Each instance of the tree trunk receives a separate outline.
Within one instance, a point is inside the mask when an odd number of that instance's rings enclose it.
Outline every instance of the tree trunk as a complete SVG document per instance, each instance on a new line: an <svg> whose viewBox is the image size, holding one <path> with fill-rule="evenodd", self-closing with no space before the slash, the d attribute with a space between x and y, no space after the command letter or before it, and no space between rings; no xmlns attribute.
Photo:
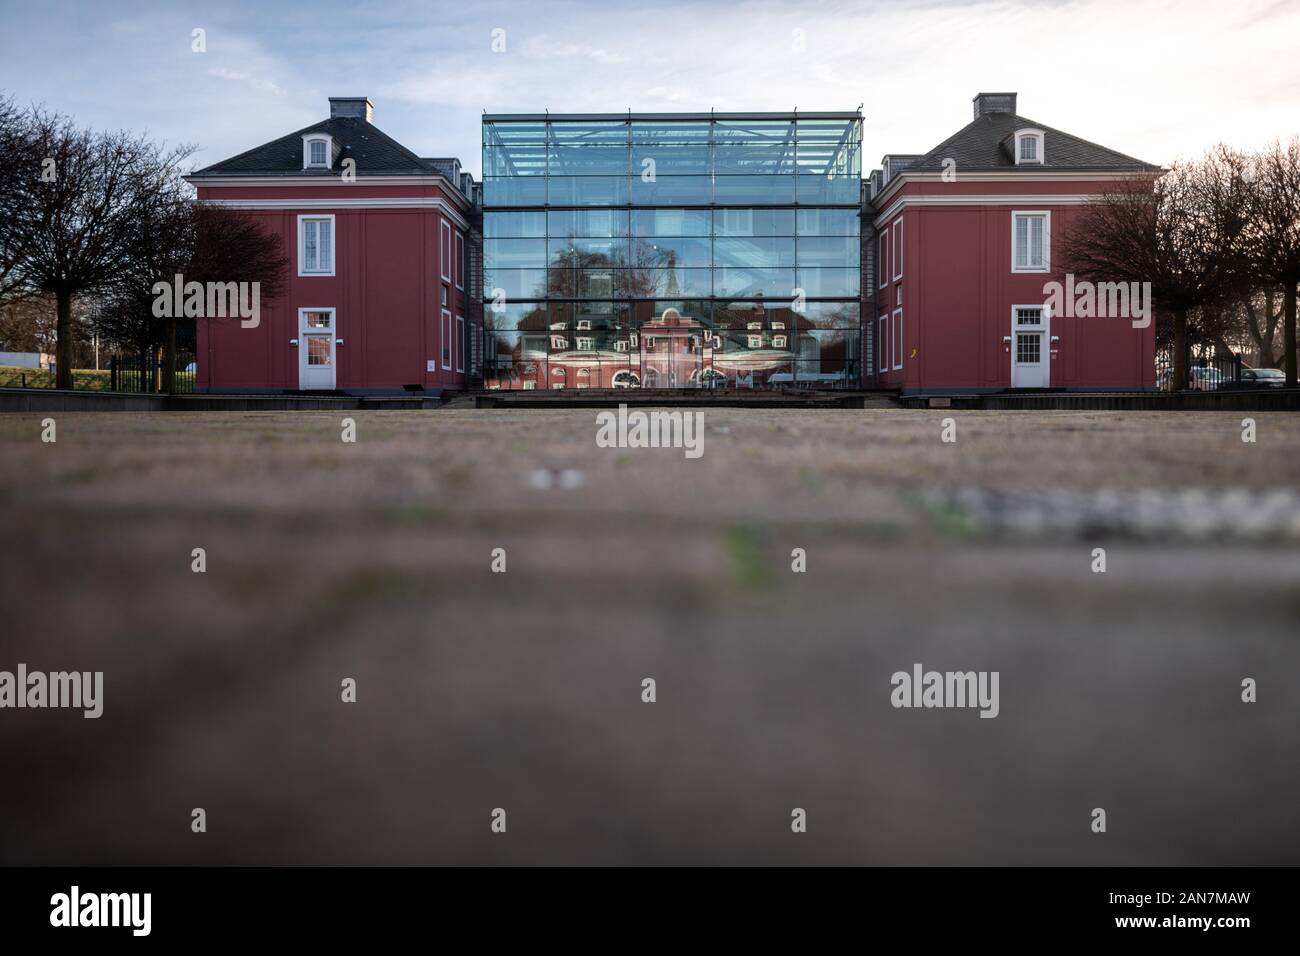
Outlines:
<svg viewBox="0 0 1300 956"><path fill-rule="evenodd" d="M1297 386L1297 341L1296 337L1297 307L1297 287L1294 281L1286 283L1284 294L1284 354L1286 386L1293 388Z"/></svg>
<svg viewBox="0 0 1300 956"><path fill-rule="evenodd" d="M56 312L57 316L56 327L56 388L71 390L74 386L73 374L74 354L74 346L72 324L72 291L60 288L56 293Z"/></svg>
<svg viewBox="0 0 1300 956"><path fill-rule="evenodd" d="M176 353L177 321L175 317L167 317L166 324L162 379L162 391L169 395L175 392Z"/></svg>
<svg viewBox="0 0 1300 956"><path fill-rule="evenodd" d="M1179 309L1174 312L1174 322L1172 388L1175 392L1186 389L1188 384L1189 358L1187 332L1187 313L1185 309Z"/></svg>

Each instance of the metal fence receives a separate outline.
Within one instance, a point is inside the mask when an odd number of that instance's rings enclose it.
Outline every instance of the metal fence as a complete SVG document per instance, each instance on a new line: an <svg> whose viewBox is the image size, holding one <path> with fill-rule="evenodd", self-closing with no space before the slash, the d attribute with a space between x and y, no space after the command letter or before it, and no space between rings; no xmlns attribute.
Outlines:
<svg viewBox="0 0 1300 956"><path fill-rule="evenodd" d="M1189 348L1189 355L1186 382L1188 391L1213 391L1241 387L1242 356L1212 346L1194 345ZM1174 364L1171 349L1157 354L1156 367L1156 387L1163 391L1172 391Z"/></svg>
<svg viewBox="0 0 1300 956"><path fill-rule="evenodd" d="M110 357L110 390L115 391L143 393L160 393L164 390L163 353L159 350L137 354L115 354ZM174 393L190 393L194 391L197 367L194 353L178 351L176 355L176 368L173 387Z"/></svg>

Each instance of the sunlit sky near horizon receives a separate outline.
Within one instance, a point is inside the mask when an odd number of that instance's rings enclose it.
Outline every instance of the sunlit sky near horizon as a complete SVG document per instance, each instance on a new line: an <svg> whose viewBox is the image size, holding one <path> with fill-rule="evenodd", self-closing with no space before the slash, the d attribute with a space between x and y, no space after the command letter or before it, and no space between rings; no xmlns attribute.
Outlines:
<svg viewBox="0 0 1300 956"><path fill-rule="evenodd" d="M1300 0L1043 0L824 2L522 2L447 3L380 0L373 2L85 2L0 0L0 91L67 113L83 125L147 131L158 140L196 144L195 165L208 165L328 116L327 96L368 95L376 105L376 125L422 156L456 156L478 176L481 113L540 112L851 110L863 104L865 170L886 153L927 152L971 119L971 96L980 91L1017 91L1020 114L1151 162L1167 163L1222 141L1246 148L1300 134ZM191 51L193 29L206 30L207 52ZM492 51L493 30L504 30L505 52Z"/></svg>

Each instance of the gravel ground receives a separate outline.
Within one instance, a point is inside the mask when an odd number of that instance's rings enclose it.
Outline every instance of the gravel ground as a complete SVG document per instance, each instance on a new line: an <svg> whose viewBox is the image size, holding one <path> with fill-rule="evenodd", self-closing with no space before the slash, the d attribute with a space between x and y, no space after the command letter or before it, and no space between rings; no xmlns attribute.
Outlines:
<svg viewBox="0 0 1300 956"><path fill-rule="evenodd" d="M1300 586L1300 416L1256 413L1258 441L1242 443L1240 414L707 409L702 458L674 449L598 449L593 411L356 412L357 442L340 441L341 413L57 414L57 443L41 442L41 415L0 416L0 669L104 671L104 716L86 721L78 711L0 709L0 863L873 863L1294 864L1300 862ZM920 662L926 669L999 672L1000 715L985 720L973 709L894 709L890 675ZM1258 681L1258 703L1240 701L1245 677ZM794 807L807 810L807 833L790 832ZM207 573L191 572L192 548L206 549ZM207 833L190 832L194 807L207 811ZM1107 810L1107 833L1090 831L1094 807ZM490 831L492 809L506 809L507 833ZM357 703L339 700L345 677L357 680ZM805 549L807 573L791 573L792 549ZM506 574L490 570L495 548L506 550ZM946 417L957 422L957 442L940 441ZM645 677L656 680L656 702L641 702ZM1105 548L1106 574L1092 572L1097 547Z"/></svg>

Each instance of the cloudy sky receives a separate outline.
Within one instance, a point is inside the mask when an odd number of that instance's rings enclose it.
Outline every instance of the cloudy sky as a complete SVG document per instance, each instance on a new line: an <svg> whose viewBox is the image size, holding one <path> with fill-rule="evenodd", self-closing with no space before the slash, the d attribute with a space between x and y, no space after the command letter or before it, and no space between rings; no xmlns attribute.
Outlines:
<svg viewBox="0 0 1300 956"><path fill-rule="evenodd" d="M203 166L322 119L330 95L368 95L376 104L376 124L421 155L457 155L476 175L480 169L479 118L482 112L586 111L839 110L863 106L866 165L888 152L925 152L970 120L972 95L981 90L1017 90L1021 114L1152 162L1165 163L1221 140L1248 147L1300 133L1300 0L852 0L727 2L631 0L511 0L447 3L431 0L143 2L0 0L0 88L25 103L35 101L72 115L85 125L146 130L160 140L194 143ZM206 32L206 52L192 51L193 30ZM493 51L493 36L504 37L504 51Z"/></svg>

